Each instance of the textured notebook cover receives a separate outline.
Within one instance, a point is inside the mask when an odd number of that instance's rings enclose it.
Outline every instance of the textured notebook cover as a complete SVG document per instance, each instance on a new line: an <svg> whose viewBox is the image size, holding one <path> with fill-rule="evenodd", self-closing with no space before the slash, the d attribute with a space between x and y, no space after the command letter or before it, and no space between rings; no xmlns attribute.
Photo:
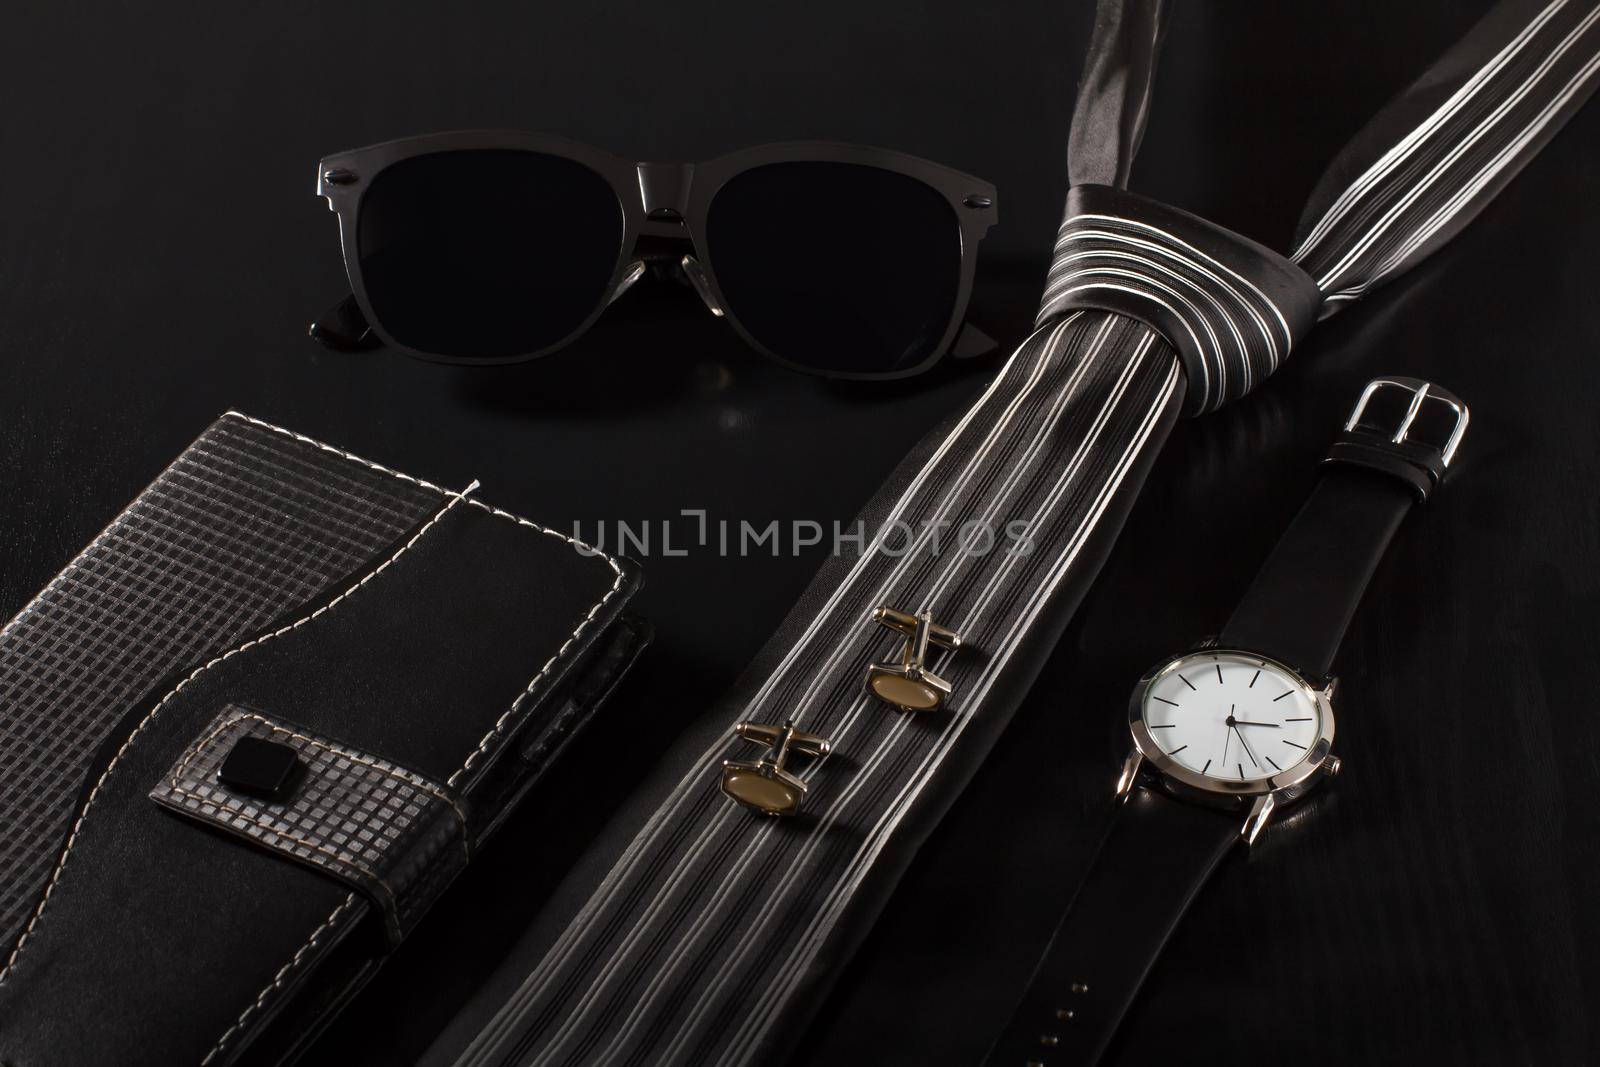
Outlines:
<svg viewBox="0 0 1600 1067"><path fill-rule="evenodd" d="M438 509L440 494L435 488L231 411L208 429L0 632L0 952L9 955L43 890L111 728L163 680L254 633L346 575Z"/></svg>
<svg viewBox="0 0 1600 1067"><path fill-rule="evenodd" d="M0 667L13 682L0 714L0 749L8 761L0 801L0 861L10 945L0 943L0 1062L13 1063L220 1064L290 1054L304 1033L349 996L431 906L599 706L648 641L648 627L624 614L639 577L634 565L473 498L409 477L283 429L232 413L217 421L2 633ZM226 763L229 788L253 800L215 791Z"/></svg>

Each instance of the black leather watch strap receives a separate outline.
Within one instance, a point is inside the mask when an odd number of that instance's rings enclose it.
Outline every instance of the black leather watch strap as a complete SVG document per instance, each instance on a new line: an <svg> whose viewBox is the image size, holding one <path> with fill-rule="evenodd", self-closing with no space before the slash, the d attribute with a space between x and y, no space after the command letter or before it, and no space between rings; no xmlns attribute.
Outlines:
<svg viewBox="0 0 1600 1067"><path fill-rule="evenodd" d="M1239 840L1244 816L1180 801L1147 786L1135 786L1113 817L1088 874L1054 934L1020 1004L985 1062L993 1067L1092 1063L1099 1058L1161 949L1211 872Z"/></svg>
<svg viewBox="0 0 1600 1067"><path fill-rule="evenodd" d="M1425 499L1440 482L1466 423L1465 407L1450 394L1436 386L1411 379L1378 379L1368 386L1343 432L1330 451L1319 484L1279 541L1219 636L1218 645L1262 653L1315 680L1325 677L1352 616L1395 531L1415 502Z"/></svg>
<svg viewBox="0 0 1600 1067"><path fill-rule="evenodd" d="M1368 468L1337 464L1329 467L1266 561L1217 640L1220 646L1260 652L1293 668L1309 680L1325 677L1352 615L1393 534L1416 500L1411 487L1393 476Z"/></svg>
<svg viewBox="0 0 1600 1067"><path fill-rule="evenodd" d="M1176 799L1153 785L1134 783L1099 847L1088 874L1052 938L1022 1000L986 1062L994 1067L1053 1067L1092 1064L1099 1059L1165 943L1212 872L1243 835L1244 809L1224 810ZM1369 383L1330 453L1320 482L1268 560L1219 640L1222 646L1266 654L1309 677L1323 677L1376 564L1411 506L1437 488L1467 428L1466 406L1443 389L1414 379L1386 378Z"/></svg>

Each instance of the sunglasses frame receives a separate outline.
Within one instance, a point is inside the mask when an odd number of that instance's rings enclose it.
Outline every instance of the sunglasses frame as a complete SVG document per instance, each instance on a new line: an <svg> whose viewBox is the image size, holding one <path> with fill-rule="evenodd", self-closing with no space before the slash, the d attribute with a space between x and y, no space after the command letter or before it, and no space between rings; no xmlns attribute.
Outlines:
<svg viewBox="0 0 1600 1067"><path fill-rule="evenodd" d="M693 249L680 263L715 315L725 318L744 341L766 357L794 370L830 378L886 380L921 374L953 350L956 357L977 354L973 347L989 341L976 331L973 344L961 337L976 270L977 246L997 219L996 191L990 183L930 161L891 150L843 143L803 141L767 144L736 151L699 164L636 163L583 143L556 136L508 130L461 130L404 138L325 156L318 164L316 192L338 217L341 248L353 299L368 328L387 346L424 361L460 365L494 365L524 362L554 353L590 329L616 297L643 274L646 261L639 256L641 237L686 239ZM585 166L610 183L623 216L623 231L611 280L584 321L558 341L527 353L486 357L458 356L422 351L396 342L373 311L359 264L358 225L363 195L380 173L399 162L426 155L469 150L519 150L558 156ZM949 322L930 354L916 365L883 372L851 372L823 369L789 360L764 345L745 329L723 295L704 237L708 211L717 193L735 176L765 164L797 161L859 164L907 176L939 192L950 205L957 221L961 247L959 283ZM339 341L339 333L318 321L311 333ZM350 319L347 311L334 310L342 321Z"/></svg>

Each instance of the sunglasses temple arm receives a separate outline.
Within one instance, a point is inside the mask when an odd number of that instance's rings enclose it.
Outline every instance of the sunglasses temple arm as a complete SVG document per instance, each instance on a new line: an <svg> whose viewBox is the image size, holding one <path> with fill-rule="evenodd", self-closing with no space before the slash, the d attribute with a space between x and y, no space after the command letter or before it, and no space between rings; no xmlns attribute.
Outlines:
<svg viewBox="0 0 1600 1067"><path fill-rule="evenodd" d="M308 332L311 337L332 350L355 351L377 348L381 345L381 341L372 329L360 309L353 294L348 296L318 317L310 324Z"/></svg>
<svg viewBox="0 0 1600 1067"><path fill-rule="evenodd" d="M969 319L964 322L951 346L950 357L960 360L976 358L990 354L999 349L1000 343L988 335Z"/></svg>

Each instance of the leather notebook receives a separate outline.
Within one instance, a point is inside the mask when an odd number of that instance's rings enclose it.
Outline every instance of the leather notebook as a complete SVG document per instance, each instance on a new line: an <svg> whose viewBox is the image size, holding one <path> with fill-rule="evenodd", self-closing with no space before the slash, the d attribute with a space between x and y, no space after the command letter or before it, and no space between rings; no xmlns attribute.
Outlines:
<svg viewBox="0 0 1600 1067"><path fill-rule="evenodd" d="M0 1062L15 1067L276 1062L291 1058L424 915L610 691L648 640L648 628L624 609L639 583L636 567L462 492L444 489L249 417L230 412L210 427L0 632Z"/></svg>

